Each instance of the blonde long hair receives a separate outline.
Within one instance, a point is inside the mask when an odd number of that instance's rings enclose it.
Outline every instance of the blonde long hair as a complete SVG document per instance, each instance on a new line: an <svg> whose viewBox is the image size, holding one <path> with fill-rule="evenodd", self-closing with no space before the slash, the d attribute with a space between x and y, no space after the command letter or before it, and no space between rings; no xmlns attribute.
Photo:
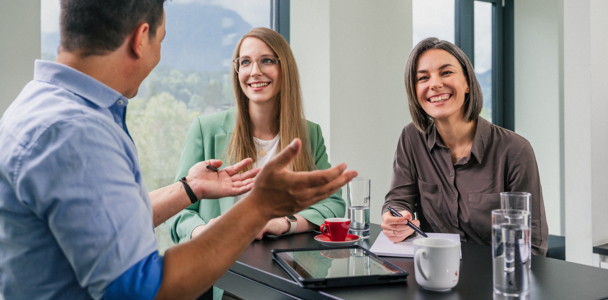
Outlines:
<svg viewBox="0 0 608 300"><path fill-rule="evenodd" d="M296 62L289 45L281 35L269 28L254 28L242 37L237 45L233 58L239 57L240 48L243 40L249 37L257 38L268 45L279 59L282 77L280 91L278 95L279 113L272 128L278 128L280 134L279 151L287 147L294 138L299 138L303 144L301 152L291 163L288 168L294 171L308 171L316 169L312 155L307 123L304 116L299 78ZM251 157L254 163L258 160L253 137L252 124L249 112L248 99L241 89L238 74L232 67L232 75L235 98L238 109L235 129L228 148L228 160L233 163ZM246 169L251 169L251 165Z"/></svg>

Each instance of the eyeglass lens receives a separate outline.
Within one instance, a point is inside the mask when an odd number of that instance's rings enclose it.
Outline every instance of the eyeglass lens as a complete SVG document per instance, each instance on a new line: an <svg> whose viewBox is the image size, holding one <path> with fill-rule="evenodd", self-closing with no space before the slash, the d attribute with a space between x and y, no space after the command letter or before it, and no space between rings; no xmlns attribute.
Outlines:
<svg viewBox="0 0 608 300"><path fill-rule="evenodd" d="M259 70L263 73L267 74L272 73L276 70L278 63L278 58L264 56L256 60L249 57L240 57L235 60L234 65L236 72L239 73L245 72L246 73L251 73L254 63L257 63Z"/></svg>

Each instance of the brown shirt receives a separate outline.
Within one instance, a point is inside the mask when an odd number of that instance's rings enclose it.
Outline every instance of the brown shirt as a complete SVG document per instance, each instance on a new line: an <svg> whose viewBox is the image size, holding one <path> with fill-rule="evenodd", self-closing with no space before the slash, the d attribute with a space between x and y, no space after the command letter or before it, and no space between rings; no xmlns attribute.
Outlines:
<svg viewBox="0 0 608 300"><path fill-rule="evenodd" d="M531 233L532 253L538 255L547 255L548 231L538 169L533 150L529 142L515 133L490 123L479 116L470 156L462 158L453 166L450 149L445 146L436 129L435 124L431 125L427 134L422 133L411 123L403 128L394 158L393 171L390 189L385 198L383 213L387 212L387 204L398 210L409 210L412 214L416 212L423 231L460 234L462 241L468 241L491 246L491 210L500 208L500 192L510 191L527 192L532 193L532 220Z"/></svg>

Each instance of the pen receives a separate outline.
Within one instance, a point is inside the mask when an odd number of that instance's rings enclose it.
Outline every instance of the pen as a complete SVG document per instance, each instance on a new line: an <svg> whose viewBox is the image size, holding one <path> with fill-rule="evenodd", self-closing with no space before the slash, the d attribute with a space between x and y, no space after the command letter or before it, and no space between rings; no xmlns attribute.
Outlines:
<svg viewBox="0 0 608 300"><path fill-rule="evenodd" d="M408 221L407 225L411 227L413 229L418 233L425 237L428 237L422 230L417 227L412 223L408 220L406 221ZM401 214L394 209L392 207L388 206L388 209L393 216L398 217L403 217Z"/></svg>
<svg viewBox="0 0 608 300"><path fill-rule="evenodd" d="M217 168L210 165L206 165L206 168L212 171L217 172L219 171Z"/></svg>

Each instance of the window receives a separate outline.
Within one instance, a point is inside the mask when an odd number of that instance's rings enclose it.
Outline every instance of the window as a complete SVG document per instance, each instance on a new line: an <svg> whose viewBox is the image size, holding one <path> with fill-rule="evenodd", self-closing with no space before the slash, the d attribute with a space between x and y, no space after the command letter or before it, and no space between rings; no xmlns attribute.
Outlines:
<svg viewBox="0 0 608 300"><path fill-rule="evenodd" d="M413 39L414 45L423 39L429 37L435 37L455 43L465 52L473 64L477 78L482 88L484 100L481 116L497 125L514 130L514 101L513 66L514 62L513 53L513 0L413 0Z"/></svg>
<svg viewBox="0 0 608 300"><path fill-rule="evenodd" d="M456 0L456 37L457 45L466 53L473 63L484 94L484 108L482 113L485 118L500 126L514 130L514 69L513 0Z"/></svg>
<svg viewBox="0 0 608 300"><path fill-rule="evenodd" d="M172 0L165 5L167 35L162 45L161 60L159 64L143 82L136 97L130 101L127 112L127 124L138 150L139 159L146 187L150 191L166 186L174 182L182 148L192 121L194 117L228 109L233 103L232 81L229 74L232 56L239 39L253 27L271 27L271 3L276 11L275 18L281 16L279 9L289 8L289 3L267 0L263 1L235 0ZM42 59L55 60L59 44L59 19L60 7L59 0L41 0L41 26ZM156 234L159 241L159 248L162 254L172 244L167 229L162 225L156 228ZM288 30L288 18L284 16L281 25Z"/></svg>
<svg viewBox="0 0 608 300"><path fill-rule="evenodd" d="M476 75L481 87L484 100L481 116L492 123L492 104L493 100L492 93L492 20L492 14L493 4L488 2L474 1L474 55L475 59L474 66Z"/></svg>
<svg viewBox="0 0 608 300"><path fill-rule="evenodd" d="M455 44L455 0L413 0L413 6L412 10L413 16L413 44L414 46L424 39L430 37L435 37L441 40L446 40Z"/></svg>

